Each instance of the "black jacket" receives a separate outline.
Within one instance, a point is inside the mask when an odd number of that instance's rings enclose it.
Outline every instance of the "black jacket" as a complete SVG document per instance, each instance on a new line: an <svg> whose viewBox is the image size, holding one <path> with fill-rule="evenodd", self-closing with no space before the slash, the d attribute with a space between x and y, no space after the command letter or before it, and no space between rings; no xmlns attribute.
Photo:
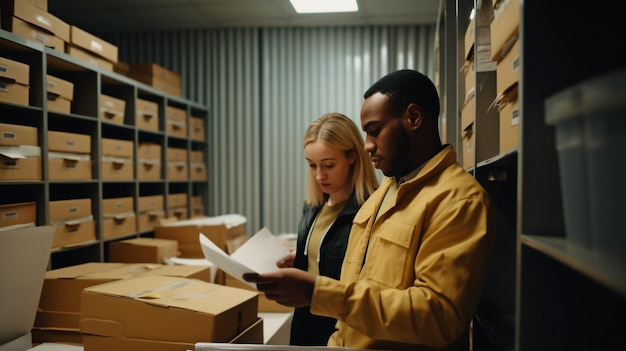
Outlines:
<svg viewBox="0 0 626 351"><path fill-rule="evenodd" d="M354 191L349 198L344 208L333 223L324 237L319 250L319 271L321 275L339 279L348 239L353 219L361 206L357 204ZM319 316L311 314L308 306L294 309L294 313L291 328L290 345L326 346L330 336L335 330L336 319ZM298 226L298 234L294 267L304 270L308 270L308 258L304 253L305 246L308 234L313 223L322 206L312 207L304 205L303 213Z"/></svg>

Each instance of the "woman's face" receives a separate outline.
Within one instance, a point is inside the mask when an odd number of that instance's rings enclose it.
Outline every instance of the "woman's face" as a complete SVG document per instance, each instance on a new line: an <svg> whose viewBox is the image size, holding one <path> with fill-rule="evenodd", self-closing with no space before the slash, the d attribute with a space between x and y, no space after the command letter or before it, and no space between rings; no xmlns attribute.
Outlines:
<svg viewBox="0 0 626 351"><path fill-rule="evenodd" d="M309 170L322 189L324 193L329 194L332 202L334 197L338 199L334 202L340 201L345 197L350 194L352 189L348 189L351 164L355 162L356 155L353 151L348 158L342 151L321 141L315 141L307 144L304 148L305 157L309 165Z"/></svg>

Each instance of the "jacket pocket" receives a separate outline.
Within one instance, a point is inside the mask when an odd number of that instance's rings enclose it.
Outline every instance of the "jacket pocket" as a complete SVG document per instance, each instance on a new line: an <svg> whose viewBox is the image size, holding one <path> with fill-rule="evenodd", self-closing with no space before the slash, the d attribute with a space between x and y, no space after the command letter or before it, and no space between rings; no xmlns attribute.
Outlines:
<svg viewBox="0 0 626 351"><path fill-rule="evenodd" d="M386 220L377 231L376 236L371 239L368 252L364 271L369 279L380 283L385 286L395 288L399 287L405 274L406 260L411 241L414 234L414 225ZM411 267L414 265L407 265Z"/></svg>

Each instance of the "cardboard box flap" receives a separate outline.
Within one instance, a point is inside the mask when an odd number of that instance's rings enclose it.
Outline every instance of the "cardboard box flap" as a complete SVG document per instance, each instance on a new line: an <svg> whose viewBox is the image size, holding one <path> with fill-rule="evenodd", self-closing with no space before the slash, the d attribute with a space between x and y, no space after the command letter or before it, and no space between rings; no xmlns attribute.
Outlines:
<svg viewBox="0 0 626 351"><path fill-rule="evenodd" d="M91 274L105 271L121 267L125 264L121 263L96 262L93 262L70 266L59 269L46 271L46 279L76 279L89 276Z"/></svg>
<svg viewBox="0 0 626 351"><path fill-rule="evenodd" d="M493 102L489 105L488 111L494 108L498 109L496 111L501 111L504 106L517 98L518 92L518 83L516 82L508 88L495 98Z"/></svg>

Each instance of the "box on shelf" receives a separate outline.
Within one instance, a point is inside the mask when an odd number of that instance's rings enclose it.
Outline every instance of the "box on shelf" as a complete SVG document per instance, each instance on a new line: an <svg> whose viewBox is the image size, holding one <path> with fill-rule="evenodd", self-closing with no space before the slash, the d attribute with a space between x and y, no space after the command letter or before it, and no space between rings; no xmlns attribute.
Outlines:
<svg viewBox="0 0 626 351"><path fill-rule="evenodd" d="M136 233L137 231L137 226L136 215L134 211L134 201L133 197L120 197L116 198L106 198L102 200L102 238L109 239Z"/></svg>
<svg viewBox="0 0 626 351"><path fill-rule="evenodd" d="M102 179L111 180L130 180L134 179L134 164L133 160L134 154L134 143L129 140L106 138L102 138L101 142L102 152L102 160L101 164L102 172Z"/></svg>
<svg viewBox="0 0 626 351"><path fill-rule="evenodd" d="M161 155L162 149L161 145L150 142L142 142L138 143L137 158L138 165L137 170L137 179L142 180L155 180L162 179Z"/></svg>
<svg viewBox="0 0 626 351"><path fill-rule="evenodd" d="M503 93L512 86L519 82L520 71L519 48L519 40L515 40L506 45L508 46L503 53L502 59L497 63L496 70L496 76L497 94L499 95Z"/></svg>
<svg viewBox="0 0 626 351"><path fill-rule="evenodd" d="M29 105L29 93L30 89L29 85L30 69L28 65L24 63L1 57L0 58L0 101L23 105Z"/></svg>
<svg viewBox="0 0 626 351"><path fill-rule="evenodd" d="M73 57L90 64L94 66L103 70L112 71L113 69L113 63L90 52L81 48L71 44L66 44L64 50L65 53Z"/></svg>
<svg viewBox="0 0 626 351"><path fill-rule="evenodd" d="M100 115L101 120L111 123L124 125L126 101L125 100L108 95L104 94L100 94Z"/></svg>
<svg viewBox="0 0 626 351"><path fill-rule="evenodd" d="M36 202L24 202L22 203L17 203L0 205L0 231L11 229L24 226L35 226L36 222Z"/></svg>
<svg viewBox="0 0 626 351"><path fill-rule="evenodd" d="M37 128L28 126L17 125L0 123L0 180L42 180L41 155L41 150L38 145L37 132Z"/></svg>
<svg viewBox="0 0 626 351"><path fill-rule="evenodd" d="M138 223L138 228L139 232L143 232L152 231L156 225L158 225L161 220L165 219L164 202L163 195L148 195L144 196L140 196L138 200L138 210L139 214Z"/></svg>
<svg viewBox="0 0 626 351"><path fill-rule="evenodd" d="M154 275L131 278L84 288L81 294L80 321L80 333L112 337L178 342L196 342L201 339L213 342L228 342L258 321L257 293L251 291L224 286L194 279L159 276Z"/></svg>
<svg viewBox="0 0 626 351"><path fill-rule="evenodd" d="M97 262L91 262L47 271L45 277L35 322L35 326L39 328L66 328L72 330L79 330L81 291L86 287L139 276L160 275L196 279L209 282L211 278L210 267L202 266L173 266L154 263L150 264Z"/></svg>
<svg viewBox="0 0 626 351"><path fill-rule="evenodd" d="M80 199L54 200L49 202L49 212L51 224L56 224L57 226L54 237L53 246L55 248L70 246L94 240L96 239L95 230L95 222L93 218L91 203L91 199L86 198Z"/></svg>
<svg viewBox="0 0 626 351"><path fill-rule="evenodd" d="M130 64L126 62L119 60L113 65L113 70L114 72L125 76L128 77L130 73Z"/></svg>
<svg viewBox="0 0 626 351"><path fill-rule="evenodd" d="M136 98L136 124L137 128L145 130L155 131L159 131L159 106L157 102L152 101L144 99Z"/></svg>
<svg viewBox="0 0 626 351"><path fill-rule="evenodd" d="M193 117L193 116L189 118L190 126L189 132L190 136L191 139L197 141L205 141L206 139L206 131L204 125L204 121L202 118L198 117Z"/></svg>
<svg viewBox="0 0 626 351"><path fill-rule="evenodd" d="M109 257L108 261L113 262L138 263L164 263L166 258L175 257L179 256L178 247L178 241L169 239L151 238L145 238L141 237L118 241L109 242Z"/></svg>
<svg viewBox="0 0 626 351"><path fill-rule="evenodd" d="M201 150L193 150L190 154L190 160L189 164L190 170L190 180L207 180L208 178L206 163L204 161L204 152Z"/></svg>
<svg viewBox="0 0 626 351"><path fill-rule="evenodd" d="M129 77L148 85L173 96L182 96L182 82L180 74L165 68L155 63L131 63L130 68Z"/></svg>
<svg viewBox="0 0 626 351"><path fill-rule="evenodd" d="M11 23L14 18L18 18L30 24L48 32L66 42L70 42L70 26L66 23L57 17L43 9L27 1L19 0L5 0L0 3L2 6L0 12L2 15L2 28L10 31ZM25 38L31 40L33 38Z"/></svg>
<svg viewBox="0 0 626 351"><path fill-rule="evenodd" d="M79 180L92 179L91 140L91 136L84 134L55 131L48 131L49 178L52 180Z"/></svg>
<svg viewBox="0 0 626 351"><path fill-rule="evenodd" d="M476 25L473 19L469 21L469 22L464 35L464 56L465 60L469 60L474 56L473 49L474 51L475 39L476 35L475 34L475 27Z"/></svg>
<svg viewBox="0 0 626 351"><path fill-rule="evenodd" d="M102 58L112 63L116 63L118 60L118 48L114 45L82 29L74 25L70 25L70 43Z"/></svg>
<svg viewBox="0 0 626 351"><path fill-rule="evenodd" d="M518 87L516 82L515 84L509 87L503 92L496 104L498 106L500 123L499 136L499 151L501 154L507 152L512 149L517 147L519 143L519 132L520 113L518 97Z"/></svg>
<svg viewBox="0 0 626 351"><path fill-rule="evenodd" d="M509 41L516 40L519 32L520 14L520 7L519 0L500 0L494 9L494 15L490 26L491 40L491 60L496 62L502 60L504 47Z"/></svg>
<svg viewBox="0 0 626 351"><path fill-rule="evenodd" d="M166 133L171 136L186 138L188 133L187 122L187 113L184 109L172 106L166 106Z"/></svg>
<svg viewBox="0 0 626 351"><path fill-rule="evenodd" d="M474 134L475 104L476 98L472 97L464 106L461 112L461 124L462 144L463 166L466 170L474 167L475 160L474 139Z"/></svg>
<svg viewBox="0 0 626 351"><path fill-rule="evenodd" d="M60 52L65 52L65 43L62 39L55 36L51 33L36 26L26 22L14 16L9 23L3 26L9 31L20 37L37 42L47 47Z"/></svg>
<svg viewBox="0 0 626 351"><path fill-rule="evenodd" d="M47 108L51 111L70 114L71 110L71 104L73 99L74 87L73 83L51 75L47 75L46 85L47 91Z"/></svg>

